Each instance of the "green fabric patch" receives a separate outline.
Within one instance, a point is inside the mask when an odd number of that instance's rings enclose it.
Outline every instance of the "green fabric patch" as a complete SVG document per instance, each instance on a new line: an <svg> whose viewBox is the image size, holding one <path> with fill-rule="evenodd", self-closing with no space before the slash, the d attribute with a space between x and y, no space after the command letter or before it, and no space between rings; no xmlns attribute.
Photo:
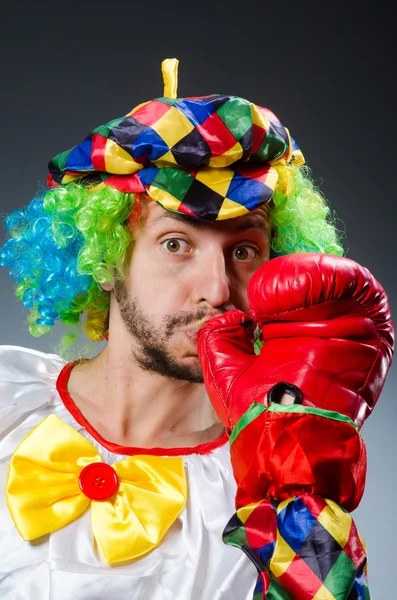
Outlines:
<svg viewBox="0 0 397 600"><path fill-rule="evenodd" d="M269 589L266 595L266 600L294 600L293 596L281 585L277 579L272 579Z"/></svg>
<svg viewBox="0 0 397 600"><path fill-rule="evenodd" d="M177 168L164 168L159 170L151 185L165 191L172 196L173 196L182 202L187 192L195 180L192 175L187 172Z"/></svg>
<svg viewBox="0 0 397 600"><path fill-rule="evenodd" d="M156 98L156 100L165 104L172 106L177 102L181 101L181 98L174 99L161 97L162 98Z"/></svg>
<svg viewBox="0 0 397 600"><path fill-rule="evenodd" d="M287 143L278 136L274 134L269 131L265 137L261 145L255 154L251 156L251 161L256 158L260 157L259 158L265 161L274 160L282 156L286 151L288 147Z"/></svg>
<svg viewBox="0 0 397 600"><path fill-rule="evenodd" d="M244 548L249 547L249 543L247 538L246 531L244 525L240 525L242 526L237 528L232 531L232 532L227 534L227 542L223 540L225 544L230 545L237 547L241 549Z"/></svg>
<svg viewBox="0 0 397 600"><path fill-rule="evenodd" d="M105 124L100 126L93 130L92 134L99 134L107 138L111 130L116 127L123 121L124 121L126 117L122 116L124 117L114 119L110 121Z"/></svg>
<svg viewBox="0 0 397 600"><path fill-rule="evenodd" d="M233 135L238 142L252 126L252 122L250 106L241 98L236 97L223 104L216 112Z"/></svg>
<svg viewBox="0 0 397 600"><path fill-rule="evenodd" d="M52 159L52 163L61 171L63 171L70 153L73 148L71 149L66 151L59 154L55 157Z"/></svg>
<svg viewBox="0 0 397 600"><path fill-rule="evenodd" d="M347 554L343 551L339 554L338 558L324 581L324 585L330 593L337 599L346 598L348 593L351 589L356 577L356 568Z"/></svg>

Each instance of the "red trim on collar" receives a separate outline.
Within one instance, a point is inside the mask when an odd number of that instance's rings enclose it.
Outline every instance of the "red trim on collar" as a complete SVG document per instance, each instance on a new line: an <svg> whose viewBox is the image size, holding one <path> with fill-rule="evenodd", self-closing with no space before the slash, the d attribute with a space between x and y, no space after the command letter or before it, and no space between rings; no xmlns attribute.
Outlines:
<svg viewBox="0 0 397 600"><path fill-rule="evenodd" d="M68 392L67 385L70 373L76 362L73 362L66 365L61 371L57 379L56 388L65 407L77 422L98 442L110 452L123 455L146 455L169 456L179 456L197 454L208 454L213 450L225 444L228 440L228 436L226 431L216 440L192 447L170 448L139 448L119 445L111 442L103 438L90 424L83 415L70 396Z"/></svg>

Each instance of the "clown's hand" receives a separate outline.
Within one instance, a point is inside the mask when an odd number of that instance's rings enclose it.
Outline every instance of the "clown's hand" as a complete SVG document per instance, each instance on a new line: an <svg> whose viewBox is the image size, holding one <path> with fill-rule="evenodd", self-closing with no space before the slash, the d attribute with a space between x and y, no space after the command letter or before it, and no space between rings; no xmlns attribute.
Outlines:
<svg viewBox="0 0 397 600"><path fill-rule="evenodd" d="M255 273L248 287L249 317L237 310L211 320L199 333L199 351L207 391L218 415L230 431L231 458L238 489L236 501L237 512L225 530L225 541L243 548L253 559L260 572L257 593L270 598L321 598L337 596L340 600L366 598L365 552L349 513L358 505L364 489L366 465L365 449L358 430L372 410L382 389L393 352L394 338L387 297L383 289L367 270L349 259L322 254L300 254L282 257L269 261ZM251 318L262 330L263 348L258 356L254 353L249 325ZM291 395L292 405L280 404L286 393Z"/></svg>

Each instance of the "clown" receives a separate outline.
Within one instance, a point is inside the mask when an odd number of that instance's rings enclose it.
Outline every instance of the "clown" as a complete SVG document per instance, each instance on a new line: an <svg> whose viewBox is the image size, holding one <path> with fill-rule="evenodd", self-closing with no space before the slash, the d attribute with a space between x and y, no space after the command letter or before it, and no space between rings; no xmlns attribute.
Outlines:
<svg viewBox="0 0 397 600"><path fill-rule="evenodd" d="M6 219L10 237L0 252L0 261L17 284L17 296L30 311L29 328L34 337L47 333L58 319L66 325L81 324L92 342L107 341L96 357L66 364L61 357L10 346L0 347L0 593L4 599L101 600L105 598L203 600L297 599L368 600L365 550L350 514L362 497L365 478L365 449L358 431L380 396L395 342L385 291L366 269L344 257L328 205L310 181L302 153L273 112L238 97L217 95L177 99L177 60L163 61L164 97L141 104L126 115L93 130L80 144L54 158L49 165L48 191Z"/></svg>

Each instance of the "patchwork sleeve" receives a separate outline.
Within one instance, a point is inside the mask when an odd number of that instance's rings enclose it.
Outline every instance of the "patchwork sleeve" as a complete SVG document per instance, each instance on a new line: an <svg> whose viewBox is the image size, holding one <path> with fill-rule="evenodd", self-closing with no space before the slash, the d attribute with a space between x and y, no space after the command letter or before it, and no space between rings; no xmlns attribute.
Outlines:
<svg viewBox="0 0 397 600"><path fill-rule="evenodd" d="M367 561L365 546L349 513L359 504L364 489L366 469L366 455L364 443L355 425L348 417L335 412L298 405L287 406L272 404L268 407L254 402L237 424L230 438L231 456L235 477L239 483L236 501L237 511L224 530L224 542L242 549L254 563L259 572L253 600L370 600L366 575Z"/></svg>

